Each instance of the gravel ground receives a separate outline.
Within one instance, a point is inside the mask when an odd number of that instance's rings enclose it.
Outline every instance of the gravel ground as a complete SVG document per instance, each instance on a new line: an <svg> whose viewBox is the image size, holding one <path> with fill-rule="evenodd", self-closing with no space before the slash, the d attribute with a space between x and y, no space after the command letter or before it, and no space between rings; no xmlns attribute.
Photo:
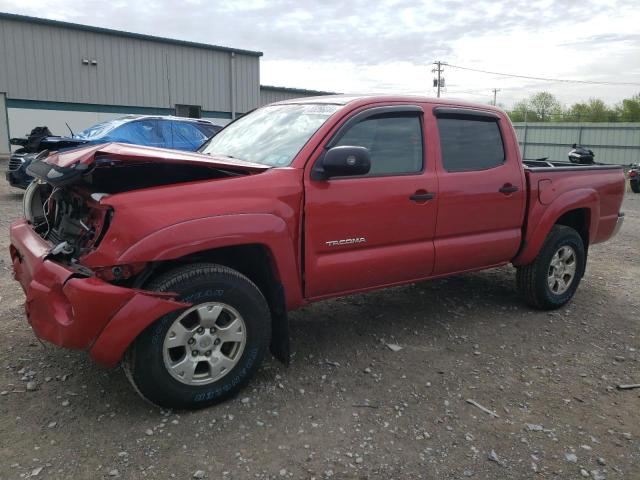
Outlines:
<svg viewBox="0 0 640 480"><path fill-rule="evenodd" d="M44 347L36 341L22 313L23 293L11 277L7 230L11 220L21 214L21 193L0 182L0 319L0 478L174 478L241 479L246 478L423 479L583 478L602 479L640 479L640 389L619 391L616 385L640 383L640 347L638 239L640 235L640 195L627 194L624 206L627 216L623 230L612 242L592 247L586 276L570 306L552 313L533 311L522 304L516 295L514 270L508 267L437 281L421 283L317 304L291 314L294 357L289 369L270 359L239 398L198 412L171 412L152 407L134 393L121 370L106 371L91 363L85 353Z"/></svg>

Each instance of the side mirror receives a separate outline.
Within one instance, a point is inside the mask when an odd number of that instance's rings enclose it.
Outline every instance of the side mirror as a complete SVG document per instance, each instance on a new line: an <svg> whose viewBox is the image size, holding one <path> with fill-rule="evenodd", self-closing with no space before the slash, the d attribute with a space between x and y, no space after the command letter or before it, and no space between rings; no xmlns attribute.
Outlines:
<svg viewBox="0 0 640 480"><path fill-rule="evenodd" d="M358 146L337 146L328 150L314 168L312 179L317 180L324 180L332 177L365 175L370 171L371 165L370 153L367 148Z"/></svg>

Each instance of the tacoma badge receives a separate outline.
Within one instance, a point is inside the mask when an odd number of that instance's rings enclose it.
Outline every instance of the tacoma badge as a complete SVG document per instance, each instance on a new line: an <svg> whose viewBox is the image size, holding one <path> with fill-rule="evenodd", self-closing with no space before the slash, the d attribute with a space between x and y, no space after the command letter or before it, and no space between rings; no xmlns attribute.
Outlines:
<svg viewBox="0 0 640 480"><path fill-rule="evenodd" d="M366 239L363 237L360 237L356 238L352 238L337 240L332 240L325 242L327 246L331 246L348 245L352 244L365 243Z"/></svg>

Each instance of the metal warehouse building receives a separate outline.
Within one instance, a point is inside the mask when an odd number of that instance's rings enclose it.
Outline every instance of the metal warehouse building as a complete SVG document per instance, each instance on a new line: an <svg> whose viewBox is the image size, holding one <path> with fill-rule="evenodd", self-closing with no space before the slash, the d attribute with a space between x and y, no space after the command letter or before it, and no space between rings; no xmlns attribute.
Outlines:
<svg viewBox="0 0 640 480"><path fill-rule="evenodd" d="M288 100L303 97L327 95L332 95L337 92L332 92L312 90L293 88L261 85L260 88L260 106L265 105L270 103Z"/></svg>
<svg viewBox="0 0 640 480"><path fill-rule="evenodd" d="M35 126L47 125L54 134L68 134L65 122L76 132L98 122L128 114L156 114L200 117L214 120L220 125L263 104L296 97L323 94L315 91L260 86L260 52L216 46L5 13L0 13L0 154L9 152L8 138L25 135Z"/></svg>

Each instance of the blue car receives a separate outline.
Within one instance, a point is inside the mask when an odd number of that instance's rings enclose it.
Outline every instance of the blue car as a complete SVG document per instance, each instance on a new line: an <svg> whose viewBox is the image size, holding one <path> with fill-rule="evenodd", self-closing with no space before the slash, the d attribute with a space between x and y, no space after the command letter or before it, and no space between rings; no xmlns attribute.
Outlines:
<svg viewBox="0 0 640 480"><path fill-rule="evenodd" d="M21 147L11 155L6 174L7 180L12 186L25 189L33 179L25 170L38 153L45 150L54 151L62 151L89 145L113 142L117 142L190 151L195 151L207 140L223 128L206 120L164 116L126 116L121 118L100 123L88 128L82 132L65 137L52 135L46 127L36 127L27 138L12 138L10 143Z"/></svg>

